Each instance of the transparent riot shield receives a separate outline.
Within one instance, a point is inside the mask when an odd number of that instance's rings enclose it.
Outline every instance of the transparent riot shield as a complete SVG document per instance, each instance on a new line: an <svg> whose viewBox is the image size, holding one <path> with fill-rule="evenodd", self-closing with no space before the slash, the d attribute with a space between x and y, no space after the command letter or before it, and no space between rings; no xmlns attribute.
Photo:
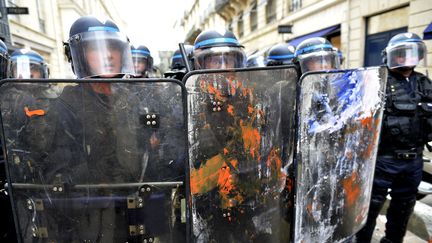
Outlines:
<svg viewBox="0 0 432 243"><path fill-rule="evenodd" d="M51 80L47 81L9 80L0 87L0 108L3 133L3 144L6 152L8 179L8 189L12 198L15 219L20 242L186 242L184 194L185 160L187 159L184 102L186 96L183 84L177 81L167 79L119 80L121 79L85 81L69 80Z"/></svg>
<svg viewBox="0 0 432 243"><path fill-rule="evenodd" d="M366 221L370 200L378 141L379 137L383 110L386 78L386 68L373 68L322 73L310 73L302 77L299 95L299 129L297 141L297 161L295 231L295 242L343 242L360 230Z"/></svg>
<svg viewBox="0 0 432 243"><path fill-rule="evenodd" d="M191 223L190 229L194 242L286 242L290 237L291 218L293 201L292 182L293 169L291 161L293 153L296 87L298 79L297 73L294 67L280 67L276 68L248 69L232 71L202 71L189 74L186 78L188 114L189 164L189 201Z"/></svg>

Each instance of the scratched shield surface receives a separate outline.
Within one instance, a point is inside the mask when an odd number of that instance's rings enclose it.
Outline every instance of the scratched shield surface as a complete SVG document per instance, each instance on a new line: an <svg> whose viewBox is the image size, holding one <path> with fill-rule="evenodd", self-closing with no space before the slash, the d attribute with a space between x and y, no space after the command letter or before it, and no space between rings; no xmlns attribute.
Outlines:
<svg viewBox="0 0 432 243"><path fill-rule="evenodd" d="M295 106L297 75L293 67L251 70L202 72L191 74L186 80L188 115L189 164L190 206L191 230L194 242L285 242L289 239L293 203L292 182L293 169L289 159L293 154Z"/></svg>
<svg viewBox="0 0 432 243"><path fill-rule="evenodd" d="M14 212L20 242L140 242L152 240L162 242L185 242L185 219L181 219L180 201L184 198L183 187L185 162L187 158L185 114L185 87L175 80L109 80L100 79L97 83L89 81L63 80L37 81L9 80L0 87L0 108L3 132L3 146L6 153L9 189L13 202Z"/></svg>
<svg viewBox="0 0 432 243"><path fill-rule="evenodd" d="M371 193L377 148L380 131L383 109L386 78L386 69L375 67L373 68L341 71L329 73L312 73L302 77L299 99L299 126L297 160L298 161L296 186L295 242L342 242L357 232L365 223L367 216Z"/></svg>

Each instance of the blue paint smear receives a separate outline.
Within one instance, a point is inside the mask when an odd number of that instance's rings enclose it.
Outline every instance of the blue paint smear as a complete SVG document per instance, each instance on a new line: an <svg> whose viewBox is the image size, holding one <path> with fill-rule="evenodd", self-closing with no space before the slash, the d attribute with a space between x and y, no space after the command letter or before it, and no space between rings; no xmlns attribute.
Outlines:
<svg viewBox="0 0 432 243"><path fill-rule="evenodd" d="M345 110L348 106L350 102L350 97L351 97L353 93L353 89L355 88L357 81L357 79L353 78L352 79L353 73L352 71L349 71L345 73L344 72L343 76L338 79L333 80L332 82L332 86L337 88L338 86L339 90L337 94L337 100L338 104L343 104L343 106L341 110L341 112Z"/></svg>
<svg viewBox="0 0 432 243"><path fill-rule="evenodd" d="M309 128L308 130L309 134L314 134L324 125L328 125L329 122L334 121L338 121L341 114L353 105L357 105L362 100L364 89L359 89L358 85L362 85L363 77L362 72L356 72L350 69L341 75L333 76L334 80L330 81L332 89L336 90L336 100L332 99L331 105L328 94L314 94L313 99L314 104L318 103L321 107L311 117L308 121ZM324 117L326 118L323 124L319 124L323 122Z"/></svg>

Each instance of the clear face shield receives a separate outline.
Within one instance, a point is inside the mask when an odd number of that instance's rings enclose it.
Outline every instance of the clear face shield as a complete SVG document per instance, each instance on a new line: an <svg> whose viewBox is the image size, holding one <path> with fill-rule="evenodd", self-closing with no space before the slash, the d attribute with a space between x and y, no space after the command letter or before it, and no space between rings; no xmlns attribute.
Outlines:
<svg viewBox="0 0 432 243"><path fill-rule="evenodd" d="M144 76L151 70L152 66L151 60L149 60L149 57L145 55L138 53L134 52L137 50L133 50L132 53L132 57L135 73L138 76Z"/></svg>
<svg viewBox="0 0 432 243"><path fill-rule="evenodd" d="M209 49L199 50L194 53L196 68L199 69L222 69L237 68L241 68L246 66L246 56L244 52L241 48L237 47L214 47Z"/></svg>
<svg viewBox="0 0 432 243"><path fill-rule="evenodd" d="M266 65L266 61L264 57L262 56L250 56L247 60L247 67L265 67Z"/></svg>
<svg viewBox="0 0 432 243"><path fill-rule="evenodd" d="M392 69L404 67L414 68L416 66L421 66L426 67L427 63L426 62L426 53L427 53L425 44L422 42L404 42L397 45L386 48L387 58L387 65L389 69Z"/></svg>
<svg viewBox="0 0 432 243"><path fill-rule="evenodd" d="M27 79L47 79L48 77L48 70L46 65L40 62L32 60L32 59L27 56L23 55L22 56L18 56L13 58L11 61L10 66L10 70L9 70L11 79L12 78Z"/></svg>
<svg viewBox="0 0 432 243"><path fill-rule="evenodd" d="M299 60L302 73L313 71L315 71L336 70L340 68L340 63L338 54L334 51L318 51L320 52L315 52L299 55Z"/></svg>
<svg viewBox="0 0 432 243"><path fill-rule="evenodd" d="M121 74L134 74L134 69L129 42L128 42L127 37L118 32L112 31L91 31L75 35L70 38L69 43L75 75L79 78L101 77L104 78L113 78Z"/></svg>

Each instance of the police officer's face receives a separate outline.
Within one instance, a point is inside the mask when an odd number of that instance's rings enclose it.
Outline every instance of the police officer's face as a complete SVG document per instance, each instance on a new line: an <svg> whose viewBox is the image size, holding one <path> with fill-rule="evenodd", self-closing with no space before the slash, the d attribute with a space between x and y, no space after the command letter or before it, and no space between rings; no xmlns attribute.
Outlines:
<svg viewBox="0 0 432 243"><path fill-rule="evenodd" d="M232 55L228 54L220 55L214 54L216 55L211 55L207 57L205 57L204 62L204 68L207 69L224 69L235 68L236 64L236 58Z"/></svg>
<svg viewBox="0 0 432 243"><path fill-rule="evenodd" d="M39 66L32 64L31 65L30 69L31 77L31 78L36 79L42 78L43 76L39 67Z"/></svg>
<svg viewBox="0 0 432 243"><path fill-rule="evenodd" d="M122 54L119 48L113 44L109 44L104 50L101 54L101 49L93 48L87 48L87 52L86 55L88 64L90 69L93 73L100 74L105 74L99 76L106 78L110 78L115 76L121 72L122 62Z"/></svg>
<svg viewBox="0 0 432 243"><path fill-rule="evenodd" d="M308 69L308 71L316 71L327 70L331 70L335 69L334 65L330 57L317 57L315 58L311 58L311 59L306 61L306 65Z"/></svg>
<svg viewBox="0 0 432 243"><path fill-rule="evenodd" d="M134 67L137 74L143 74L147 67L147 60L144 58L134 58Z"/></svg>

